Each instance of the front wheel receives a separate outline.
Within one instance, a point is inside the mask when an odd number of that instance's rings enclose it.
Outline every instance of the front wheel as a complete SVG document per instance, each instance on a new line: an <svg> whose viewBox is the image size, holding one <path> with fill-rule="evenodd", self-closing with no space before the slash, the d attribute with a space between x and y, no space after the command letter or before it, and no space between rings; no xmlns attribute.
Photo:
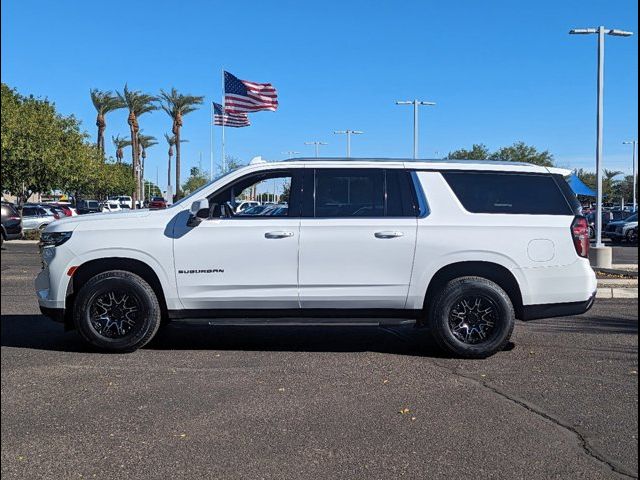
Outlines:
<svg viewBox="0 0 640 480"><path fill-rule="evenodd" d="M127 271L114 270L101 273L93 277L80 289L74 305L74 322L82 337L88 342L99 349L117 352L131 352L147 344L157 331L161 320L161 309L156 294L147 282L139 276Z"/></svg>
<svg viewBox="0 0 640 480"><path fill-rule="evenodd" d="M515 322L515 314L511 300L504 290L494 282L481 277L462 277L450 281L437 293L428 313L428 324L438 345L447 352L456 356L466 358L486 358L503 349L511 336Z"/></svg>

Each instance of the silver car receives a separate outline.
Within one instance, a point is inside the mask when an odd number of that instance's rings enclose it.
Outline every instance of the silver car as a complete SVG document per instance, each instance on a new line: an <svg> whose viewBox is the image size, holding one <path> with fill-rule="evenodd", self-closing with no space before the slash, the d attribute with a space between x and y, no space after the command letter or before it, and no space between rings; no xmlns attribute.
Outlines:
<svg viewBox="0 0 640 480"><path fill-rule="evenodd" d="M36 230L36 229L43 230L46 226L57 218L53 211L44 206L36 205L25 205L22 211L23 217L22 221L23 231Z"/></svg>

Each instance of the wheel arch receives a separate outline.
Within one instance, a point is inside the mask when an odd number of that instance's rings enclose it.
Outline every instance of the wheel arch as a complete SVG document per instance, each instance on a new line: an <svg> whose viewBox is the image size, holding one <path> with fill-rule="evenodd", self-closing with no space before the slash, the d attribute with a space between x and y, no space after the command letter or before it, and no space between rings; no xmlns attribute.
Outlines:
<svg viewBox="0 0 640 480"><path fill-rule="evenodd" d="M450 264L440 268L430 280L424 299L423 308L426 313L428 310L430 299L433 299L436 293L447 283L456 278L467 276L475 276L485 278L499 285L507 294L511 300L516 314L516 318L521 318L523 311L523 302L521 288L516 278L510 270L502 265L496 263L485 261L464 261Z"/></svg>
<svg viewBox="0 0 640 480"><path fill-rule="evenodd" d="M65 326L68 330L74 328L72 317L73 310L76 294L87 281L94 276L101 273L112 270L121 270L136 274L142 278L150 285L157 297L162 311L163 321L167 320L167 305L164 291L158 275L151 266L140 260L131 258L119 257L109 257L90 260L82 264L75 270L67 287L67 293L65 303Z"/></svg>

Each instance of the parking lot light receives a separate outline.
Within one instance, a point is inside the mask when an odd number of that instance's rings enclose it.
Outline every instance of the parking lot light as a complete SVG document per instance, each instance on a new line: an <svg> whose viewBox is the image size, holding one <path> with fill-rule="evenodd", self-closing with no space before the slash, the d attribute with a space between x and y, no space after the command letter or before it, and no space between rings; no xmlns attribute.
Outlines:
<svg viewBox="0 0 640 480"><path fill-rule="evenodd" d="M314 145L315 147L315 157L318 158L319 156L319 146L323 145L327 145L327 143L319 141L313 141L311 142L305 142L305 145Z"/></svg>
<svg viewBox="0 0 640 480"><path fill-rule="evenodd" d="M603 143L603 122L604 60L605 35L620 36L628 37L632 35L632 32L614 29L608 29L603 26L596 28L573 29L568 32L573 35L598 34L598 41L597 56L598 60L597 77L597 131L596 154L597 196L595 225L596 227L596 244L595 248L596 266L601 267L611 267L611 257L610 252L605 252L602 240L602 211L603 177L602 165ZM598 259L600 258L599 251L602 251L602 256L603 262L601 265Z"/></svg>
<svg viewBox="0 0 640 480"><path fill-rule="evenodd" d="M632 155L632 165L633 187L633 212L637 211L637 196L636 192L637 188L637 168L636 163L637 161L636 156L637 144L637 140L630 141L624 141L623 144L628 145L632 145L633 152Z"/></svg>
<svg viewBox="0 0 640 480"><path fill-rule="evenodd" d="M413 126L413 157L414 159L418 158L418 109L420 105L427 106L432 106L437 105L433 102L421 101L417 99L410 101L396 101L395 104L398 105L413 105L413 114L414 119Z"/></svg>
<svg viewBox="0 0 640 480"><path fill-rule="evenodd" d="M347 129L347 130L334 131L334 134L346 134L347 138L347 158L351 158L351 135L354 134L364 134L364 131L352 130Z"/></svg>

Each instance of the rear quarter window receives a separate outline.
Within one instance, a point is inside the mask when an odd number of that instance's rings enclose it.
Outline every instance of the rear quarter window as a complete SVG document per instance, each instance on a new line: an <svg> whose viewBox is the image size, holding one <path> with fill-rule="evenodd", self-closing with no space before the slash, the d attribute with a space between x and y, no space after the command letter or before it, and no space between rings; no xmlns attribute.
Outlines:
<svg viewBox="0 0 640 480"><path fill-rule="evenodd" d="M441 173L466 210L472 213L548 215L574 215L573 207L569 204L557 182L551 175L535 174L521 174L494 172L460 172L449 171Z"/></svg>

